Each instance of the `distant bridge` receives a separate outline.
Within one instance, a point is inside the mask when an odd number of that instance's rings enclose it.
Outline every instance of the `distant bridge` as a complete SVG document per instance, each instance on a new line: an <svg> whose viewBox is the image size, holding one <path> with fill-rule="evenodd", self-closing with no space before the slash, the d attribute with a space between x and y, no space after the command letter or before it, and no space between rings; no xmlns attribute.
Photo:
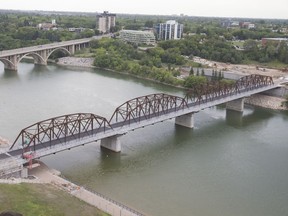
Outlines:
<svg viewBox="0 0 288 216"><path fill-rule="evenodd" d="M10 50L0 51L0 60L4 65L4 69L9 70L17 71L17 68L20 61L27 56L34 58L34 64L43 65L47 65L48 58L50 57L52 53L59 50L64 53L68 55L73 55L77 51L82 49L88 47L91 40L100 39L103 37L107 37L107 34L102 36L95 36L91 38L80 39L54 43L48 44L22 48Z"/></svg>
<svg viewBox="0 0 288 216"><path fill-rule="evenodd" d="M38 122L21 130L8 152L0 154L0 175L5 175L13 170L23 168L23 164L30 162L35 159L99 140L101 140L101 146L116 152L121 151L121 145L119 137L124 134L135 129L158 123L166 120L175 118L175 123L186 127L193 128L194 124L193 119L193 114L207 108L220 104L227 103L226 108L242 112L244 107L244 98L252 95L279 87L281 83L274 83L272 77L259 75L249 75L241 78L233 84L228 84L217 82L213 85L209 84L198 86L188 91L185 97L175 96L161 93L148 95L135 98L124 103L116 108L112 116L109 120L104 117L91 113L82 113L70 114L52 118Z"/></svg>

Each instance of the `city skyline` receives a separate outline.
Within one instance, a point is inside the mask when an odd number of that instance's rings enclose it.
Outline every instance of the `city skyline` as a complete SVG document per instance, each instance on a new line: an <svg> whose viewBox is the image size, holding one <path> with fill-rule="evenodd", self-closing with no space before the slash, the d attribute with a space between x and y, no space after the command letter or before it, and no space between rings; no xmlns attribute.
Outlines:
<svg viewBox="0 0 288 216"><path fill-rule="evenodd" d="M287 11L288 5L288 0L275 0L272 2L268 1L256 0L252 1L244 0L240 2L235 0L220 0L216 1L210 0L205 0L187 3L187 0L179 0L176 2L170 2L166 3L158 1L149 0L143 1L133 0L135 1L116 1L118 0L102 1L97 2L90 0L82 0L80 5L79 2L61 2L54 0L50 0L48 4L41 1L32 0L27 3L27 1L19 0L10 0L8 1L0 0L0 9L25 10L56 11L87 12L99 12L108 11L113 13L126 14L136 14L159 15L178 15L183 14L189 16L218 17L252 18L284 19L288 19L288 15Z"/></svg>

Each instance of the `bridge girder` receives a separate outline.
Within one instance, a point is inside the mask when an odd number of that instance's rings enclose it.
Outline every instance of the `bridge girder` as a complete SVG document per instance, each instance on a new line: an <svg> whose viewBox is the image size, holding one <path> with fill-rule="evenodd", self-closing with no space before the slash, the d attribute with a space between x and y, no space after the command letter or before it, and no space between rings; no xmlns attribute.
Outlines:
<svg viewBox="0 0 288 216"><path fill-rule="evenodd" d="M240 91L249 91L249 90L264 86L272 85L274 84L272 76L268 76L256 74L251 75L243 76L235 82L225 82L217 81L209 82L202 84L196 85L189 89L188 90L185 96L185 100L188 102L197 103L201 103L214 100L230 95L237 93L240 93Z"/></svg>
<svg viewBox="0 0 288 216"><path fill-rule="evenodd" d="M116 128L133 123L140 123L141 120L148 120L152 118L164 115L190 107L197 102L201 103L216 100L231 95L250 91L257 88L266 87L273 84L273 78L269 76L257 75L250 75L241 78L233 83L219 82L215 82L204 85L199 85L189 91L184 98L177 96L170 95L162 93L156 94L152 94L135 98L127 101L115 109L113 114L109 121L105 118L91 113L79 113L60 116L41 121L23 129L18 136L9 150L14 150L23 149L23 156L25 152L36 152L36 146L39 145L49 148L61 143L66 143L72 140L78 139L95 135L99 132L104 132L108 129L113 129L111 125Z"/></svg>
<svg viewBox="0 0 288 216"><path fill-rule="evenodd" d="M184 98L176 96L161 93L159 94L152 94L135 98L128 101L116 108L109 122L112 123L122 122L123 126L128 120L129 124L131 123L140 122L142 118L147 119L167 113L169 110L173 109L176 111L184 108L188 106Z"/></svg>
<svg viewBox="0 0 288 216"><path fill-rule="evenodd" d="M111 127L108 121L103 117L90 113L76 113L52 118L42 121L36 123L25 128L21 131L9 150L13 150L23 148L23 154L26 152L35 152L36 150L35 146L41 144L48 148L60 143L69 141L69 139L74 139L93 135L100 131L105 131Z"/></svg>
<svg viewBox="0 0 288 216"><path fill-rule="evenodd" d="M266 85L270 85L274 84L273 79L271 76L268 76L256 74L251 74L253 75L244 76L237 80L235 85L239 88L254 88L260 86Z"/></svg>

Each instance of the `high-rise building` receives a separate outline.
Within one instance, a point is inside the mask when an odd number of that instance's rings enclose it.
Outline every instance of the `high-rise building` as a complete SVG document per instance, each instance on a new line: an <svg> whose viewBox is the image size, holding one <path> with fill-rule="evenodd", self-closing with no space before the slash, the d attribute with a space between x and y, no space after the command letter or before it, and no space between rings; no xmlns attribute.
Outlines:
<svg viewBox="0 0 288 216"><path fill-rule="evenodd" d="M107 12L109 11L105 11L101 14L97 15L97 21L96 26L97 24L97 29L98 29L100 33L109 33L112 27L115 27L116 23L116 14L112 14Z"/></svg>
<svg viewBox="0 0 288 216"><path fill-rule="evenodd" d="M180 24L174 20L170 20L165 23L160 23L156 25L156 31L157 39L160 40L170 40L181 39L183 34L183 24Z"/></svg>

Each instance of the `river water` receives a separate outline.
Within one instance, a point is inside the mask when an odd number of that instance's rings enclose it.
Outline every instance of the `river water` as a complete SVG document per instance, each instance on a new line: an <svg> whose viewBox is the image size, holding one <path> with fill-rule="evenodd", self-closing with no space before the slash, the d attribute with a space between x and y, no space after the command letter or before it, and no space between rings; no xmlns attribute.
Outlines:
<svg viewBox="0 0 288 216"><path fill-rule="evenodd" d="M195 129L189 129L174 125L175 121L171 120L131 132L121 137L122 153L113 153L99 148L99 142L93 143L40 159L48 165L61 171L64 176L74 182L96 191L145 213L152 216L233 216L283 216L288 214L288 113L250 107L246 107L242 116L235 112L227 112L223 106L203 110L195 115ZM0 63L0 135L13 142L20 130L38 121L65 114L81 112L91 112L109 119L115 108L130 99L147 94L163 92L182 96L183 92L178 89L110 72L91 69L67 68L54 65L38 66L28 63L20 63L18 72L4 72L3 65Z"/></svg>

